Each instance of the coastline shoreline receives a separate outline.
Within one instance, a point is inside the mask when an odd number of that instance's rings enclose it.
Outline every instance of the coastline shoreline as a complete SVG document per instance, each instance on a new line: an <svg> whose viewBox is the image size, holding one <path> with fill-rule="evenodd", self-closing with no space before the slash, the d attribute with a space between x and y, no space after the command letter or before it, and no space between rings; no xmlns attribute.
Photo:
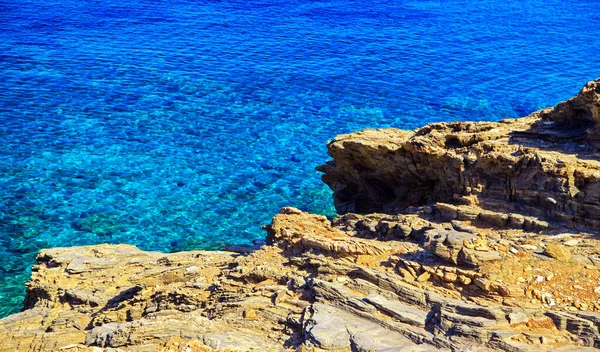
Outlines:
<svg viewBox="0 0 600 352"><path fill-rule="evenodd" d="M395 129L365 130L336 137L327 147L333 160L320 167L324 180L334 191L334 204L341 215L333 220L284 207L267 228L267 245L247 253L198 251L170 253L145 252L125 244L46 249L39 254L26 290L25 311L0 320L0 351L25 350L116 351L308 350L415 351L449 350L496 351L591 350L600 345L600 240L600 159L600 79L587 84L576 97L523 118L491 122L434 123L412 132Z"/></svg>

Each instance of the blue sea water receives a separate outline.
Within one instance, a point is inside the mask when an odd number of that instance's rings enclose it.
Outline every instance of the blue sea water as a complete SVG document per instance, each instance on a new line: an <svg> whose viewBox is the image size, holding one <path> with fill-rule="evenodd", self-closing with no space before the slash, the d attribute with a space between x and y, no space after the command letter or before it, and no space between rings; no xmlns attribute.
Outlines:
<svg viewBox="0 0 600 352"><path fill-rule="evenodd" d="M458 120L493 120L524 115L573 96L585 82L600 76L600 2L559 0L481 1L221 0L0 0L0 303L0 317L20 310L30 266L40 248L105 243L131 243L147 250L170 251L223 248L226 244L248 244L265 236L260 229L281 206L290 205L321 214L334 215L330 193L313 168L327 160L325 143L336 135L368 127L416 128L430 122Z"/></svg>

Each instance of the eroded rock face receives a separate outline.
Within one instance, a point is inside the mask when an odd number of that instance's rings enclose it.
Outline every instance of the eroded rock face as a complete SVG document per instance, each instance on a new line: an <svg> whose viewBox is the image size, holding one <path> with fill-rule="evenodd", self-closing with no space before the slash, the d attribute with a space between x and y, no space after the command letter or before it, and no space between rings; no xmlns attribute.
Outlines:
<svg viewBox="0 0 600 352"><path fill-rule="evenodd" d="M368 130L338 137L328 146L334 161L321 168L324 180L334 189L336 207L343 214L334 220L284 207L267 227L267 245L240 253L195 251L168 254L142 251L130 245L103 245L43 250L38 256L27 290L24 311L0 320L0 351L339 351L585 351L600 348L600 241L594 233L599 227L600 168L593 139L598 113L598 81L588 84L576 98L524 118L496 123L446 123L429 125L414 133L395 129Z"/></svg>
<svg viewBox="0 0 600 352"><path fill-rule="evenodd" d="M560 104L556 108L543 110L524 118L507 120L496 123L439 123L426 126L413 133L394 129L368 130L336 137L328 146L332 161L318 168L324 173L323 179L334 191L334 203L339 213L355 212L362 213L383 212L390 213L401 212L411 206L420 206L437 202L471 206L490 211L512 213L560 222L575 228L600 230L600 167L595 140L598 129L600 102L600 79L586 85L576 97Z"/></svg>
<svg viewBox="0 0 600 352"><path fill-rule="evenodd" d="M544 120L555 123L559 126L563 126L573 128L597 129L600 125L600 79L586 84L576 96L566 101L559 103L556 107L542 111L540 115Z"/></svg>
<svg viewBox="0 0 600 352"><path fill-rule="evenodd" d="M589 293L599 289L600 272L595 266L597 239L575 234L534 234L518 229L495 230L478 221L440 220L425 207L406 215L348 214L333 220L284 207L267 228L270 244L248 254L197 251L168 254L141 251L129 245L105 245L52 249L41 252L27 288L26 310L0 321L0 351L116 351L211 351L215 350L258 351L308 350L321 351L429 351L460 350L483 351L554 351L570 347L580 350L600 344L600 306ZM544 249L568 242L576 262L558 261L542 254ZM572 294L574 282L580 294Z"/></svg>

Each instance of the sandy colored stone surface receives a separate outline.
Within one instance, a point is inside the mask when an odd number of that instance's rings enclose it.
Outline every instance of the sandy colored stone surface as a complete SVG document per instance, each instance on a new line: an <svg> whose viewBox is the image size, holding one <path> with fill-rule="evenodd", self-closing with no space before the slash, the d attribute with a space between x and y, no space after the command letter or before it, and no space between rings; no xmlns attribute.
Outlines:
<svg viewBox="0 0 600 352"><path fill-rule="evenodd" d="M560 244L552 243L547 245L546 246L544 252L547 255L551 257L560 261L568 261L571 259L571 255L570 250L566 248L567 247Z"/></svg>
<svg viewBox="0 0 600 352"><path fill-rule="evenodd" d="M561 103L557 107L536 112L527 117L494 122L462 122L430 124L412 133L395 129L366 130L338 136L327 146L333 160L318 168L324 173L323 180L334 190L334 203L339 213L404 212L406 208L439 202L474 207L484 211L516 214L511 218L489 216L494 225L530 226L521 216L529 216L560 223L575 229L600 231L600 163L598 154L600 79L587 84L576 97ZM472 214L468 211L458 215L464 219L475 217L486 217L486 213Z"/></svg>
<svg viewBox="0 0 600 352"><path fill-rule="evenodd" d="M130 245L104 245L50 249L40 252L27 289L24 311L0 320L0 351L394 351L585 351L600 348L600 166L596 143L600 89L598 81L589 83L577 97L524 118L494 123L444 123L429 125L415 132L392 129L370 130L339 136L328 147L333 160L321 168L324 181L335 191L335 204L342 215L332 220L291 208L283 208L266 228L267 240L263 247L237 252L219 251L211 252L195 251L168 254L142 251Z"/></svg>
<svg viewBox="0 0 600 352"><path fill-rule="evenodd" d="M594 292L600 276L592 264L561 262L536 252L551 237L544 233L533 234L513 229L497 230L477 221L446 222L422 207L414 214L347 214L333 220L284 207L267 228L269 244L250 253L214 252L187 252L168 254L145 252L129 245L106 245L52 249L41 252L29 283L25 311L2 320L0 327L0 351L41 351L69 350L86 351L211 351L215 350L260 351L308 350L347 351L358 346L364 351L503 350L512 351L577 349L594 346L598 333L596 322L600 321L598 294ZM465 252L488 253L482 256L472 254L469 262L454 261ZM596 245L595 237L579 237L581 242ZM572 253L589 253L574 245ZM521 244L524 239L531 244L525 250ZM573 291L569 299L561 293ZM556 242L572 237L562 235ZM433 246L430 237L440 240Z"/></svg>

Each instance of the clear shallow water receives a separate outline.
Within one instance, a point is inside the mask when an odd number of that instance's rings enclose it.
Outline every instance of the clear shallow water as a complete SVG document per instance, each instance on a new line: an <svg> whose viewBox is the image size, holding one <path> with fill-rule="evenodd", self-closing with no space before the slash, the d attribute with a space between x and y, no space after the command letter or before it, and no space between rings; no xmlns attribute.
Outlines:
<svg viewBox="0 0 600 352"><path fill-rule="evenodd" d="M131 243L148 250L173 251L195 249L217 249L231 243L246 244L265 235L260 229L281 206L292 205L312 212L334 215L329 192L313 168L327 160L325 142L338 134L368 127L415 128L434 121L465 120L493 120L524 115L574 95L584 82L600 76L600 1L537 0L508 3L493 1L359 1L259 0L255 1L43 0L0 0L0 271L0 316L19 311L30 266L40 248L101 243Z"/></svg>

